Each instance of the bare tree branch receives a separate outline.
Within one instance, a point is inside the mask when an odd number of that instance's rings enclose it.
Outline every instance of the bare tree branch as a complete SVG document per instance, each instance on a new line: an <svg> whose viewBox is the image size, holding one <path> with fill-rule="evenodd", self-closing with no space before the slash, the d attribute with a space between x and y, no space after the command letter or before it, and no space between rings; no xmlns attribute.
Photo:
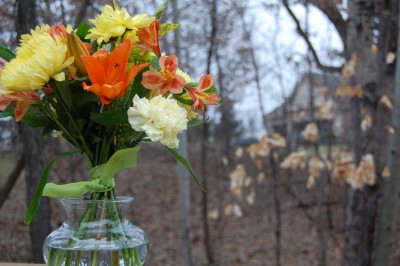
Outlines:
<svg viewBox="0 0 400 266"><path fill-rule="evenodd" d="M331 0L323 0L325 1L317 0L305 0L307 1L319 9L320 11L326 15L326 17L330 20L337 31L345 47L346 47L347 32L346 27L346 23L338 9L336 4L335 1Z"/></svg>
<svg viewBox="0 0 400 266"><path fill-rule="evenodd" d="M300 22L290 7L287 0L282 0L282 2L289 14L292 18L296 25L296 29L298 33L304 40L309 48L309 49L313 56L316 64L318 65L316 66L322 70L323 70L331 72L340 72L342 68L342 66L338 67L332 66L327 66L323 64L322 64L316 51L307 34L302 28L300 24Z"/></svg>

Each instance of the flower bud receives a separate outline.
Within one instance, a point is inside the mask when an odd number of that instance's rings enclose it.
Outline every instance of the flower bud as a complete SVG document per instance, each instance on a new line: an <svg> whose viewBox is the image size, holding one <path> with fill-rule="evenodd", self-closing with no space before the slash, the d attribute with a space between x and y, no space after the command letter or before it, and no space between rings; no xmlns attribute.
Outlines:
<svg viewBox="0 0 400 266"><path fill-rule="evenodd" d="M48 32L53 39L56 39L58 37L62 39L63 41L68 35L68 34L67 30L64 25L60 24L56 26L51 26Z"/></svg>
<svg viewBox="0 0 400 266"><path fill-rule="evenodd" d="M72 32L68 35L67 40L67 46L68 48L67 57L74 56L74 61L73 65L76 69L76 72L77 76L82 77L87 76L87 71L84 64L82 59L81 56L90 56L90 54L86 46L74 32Z"/></svg>

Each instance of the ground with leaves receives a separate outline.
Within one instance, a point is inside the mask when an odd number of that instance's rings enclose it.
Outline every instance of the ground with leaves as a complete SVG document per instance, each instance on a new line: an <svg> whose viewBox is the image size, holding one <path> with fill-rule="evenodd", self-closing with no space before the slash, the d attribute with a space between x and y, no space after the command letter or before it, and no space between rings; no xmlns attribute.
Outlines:
<svg viewBox="0 0 400 266"><path fill-rule="evenodd" d="M343 247L343 229L345 198L345 186L329 183L322 192L318 186L318 180L315 188L306 189L307 172L290 172L279 170L278 187L276 187L268 167L262 175L245 152L241 156L235 155L224 159L225 164L220 160L210 159L207 163L207 178L208 218L211 234L212 254L219 264L232 266L239 265L276 265L276 255L279 251L281 265L320 265L321 257L325 249L327 265L340 265ZM134 223L143 228L148 234L151 244L151 252L146 265L182 265L180 250L180 227L177 183L175 173L175 160L167 151L158 145L146 144L146 148L141 149L138 165L135 170L127 170L120 173L117 179L117 194L122 195L134 195L135 201L130 216ZM26 206L25 183L22 173L10 194L9 198L2 207L0 214L0 261L25 262L31 261L28 227L23 222L23 217ZM204 237L202 214L202 192L192 183L191 189L192 223L192 249L194 266L208 265ZM12 163L18 158L15 154L1 153L2 169L0 174L3 181L12 168ZM234 170L239 167L246 177L238 189L231 180L235 178ZM57 211L56 202L52 200L53 210L53 227L59 226L61 220ZM275 195L279 198L280 230L277 229L277 208ZM68 169L68 163L59 162L57 172ZM276 249L276 237L280 234L280 250ZM191 154L191 161L196 161L196 154ZM195 168L200 167L194 163ZM400 256L395 260L399 262Z"/></svg>

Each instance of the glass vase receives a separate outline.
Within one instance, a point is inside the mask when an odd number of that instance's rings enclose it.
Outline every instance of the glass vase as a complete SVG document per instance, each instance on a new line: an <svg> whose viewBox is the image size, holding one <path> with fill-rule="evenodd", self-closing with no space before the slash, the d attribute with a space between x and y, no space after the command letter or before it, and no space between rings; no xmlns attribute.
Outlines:
<svg viewBox="0 0 400 266"><path fill-rule="evenodd" d="M44 258L47 264L51 266L68 266L72 265L77 266L84 266L88 265L93 266L105 266L109 265L116 266L139 266L144 264L149 248L149 241L144 231L126 219L126 214L129 207L133 201L133 197L118 197L114 200L89 200L81 198L63 198L58 200L62 208L65 218L63 224L46 238L43 247Z"/></svg>

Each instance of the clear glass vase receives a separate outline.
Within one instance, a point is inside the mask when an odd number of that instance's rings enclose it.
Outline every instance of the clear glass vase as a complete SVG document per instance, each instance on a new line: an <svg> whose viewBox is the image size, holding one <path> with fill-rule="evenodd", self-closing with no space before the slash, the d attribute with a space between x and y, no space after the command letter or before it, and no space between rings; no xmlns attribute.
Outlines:
<svg viewBox="0 0 400 266"><path fill-rule="evenodd" d="M59 199L59 203L64 211L65 217L63 224L49 235L45 241L43 247L44 258L47 264L51 266L71 266L69 265L80 266L104 266L108 265L117 266L139 266L144 264L149 248L149 241L144 231L127 220L126 215L127 210L133 201L133 197L120 197L113 200L89 200L81 198Z"/></svg>

